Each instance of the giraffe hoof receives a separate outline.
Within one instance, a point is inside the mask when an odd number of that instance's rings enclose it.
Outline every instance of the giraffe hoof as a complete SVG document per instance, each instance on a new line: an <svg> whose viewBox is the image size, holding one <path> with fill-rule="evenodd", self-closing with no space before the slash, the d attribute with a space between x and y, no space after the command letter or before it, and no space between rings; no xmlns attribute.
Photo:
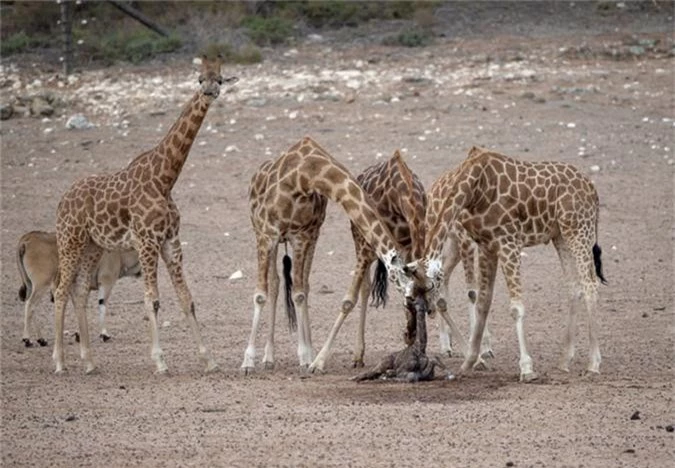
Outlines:
<svg viewBox="0 0 675 468"><path fill-rule="evenodd" d="M43 338L39 338L37 341L40 346L43 347L47 346L48 344L48 342Z"/></svg>
<svg viewBox="0 0 675 468"><path fill-rule="evenodd" d="M534 372L529 372L531 373L521 374L520 379L521 382L525 383L529 383L537 381L539 378L538 374Z"/></svg>
<svg viewBox="0 0 675 468"><path fill-rule="evenodd" d="M486 359L491 359L495 357L495 355L492 349L488 349L481 354L481 358Z"/></svg>
<svg viewBox="0 0 675 468"><path fill-rule="evenodd" d="M249 376L253 374L256 368L247 366L242 366L241 369L241 373L245 376Z"/></svg>
<svg viewBox="0 0 675 468"><path fill-rule="evenodd" d="M79 343L80 341L80 336L79 332L75 332L74 335L76 342Z"/></svg>
<svg viewBox="0 0 675 468"><path fill-rule="evenodd" d="M85 371L85 374L88 375L93 375L98 373L98 370L96 366L92 364L88 365Z"/></svg>
<svg viewBox="0 0 675 468"><path fill-rule="evenodd" d="M489 368L486 362L481 358L479 358L479 359L473 366L473 370L476 371L485 371L489 370Z"/></svg>
<svg viewBox="0 0 675 468"><path fill-rule="evenodd" d="M268 361L264 362L264 369L269 371L274 370L275 367L275 363L272 361Z"/></svg>
<svg viewBox="0 0 675 468"><path fill-rule="evenodd" d="M22 340L24 344L25 347L28 348L33 347L34 345L31 341L31 340L27 338L23 338Z"/></svg>
<svg viewBox="0 0 675 468"><path fill-rule="evenodd" d="M582 377L587 380L593 380L599 376L600 372L597 370L587 369L584 373Z"/></svg>
<svg viewBox="0 0 675 468"><path fill-rule="evenodd" d="M163 367L165 368L157 369L155 372L156 375L167 375L169 374L169 370L168 367Z"/></svg>
<svg viewBox="0 0 675 468"><path fill-rule="evenodd" d="M564 364L561 364L557 366L557 369L564 373L569 374L570 370L568 365Z"/></svg>
<svg viewBox="0 0 675 468"><path fill-rule="evenodd" d="M101 333L99 336L102 342L106 342L110 340L111 338L111 336L107 334Z"/></svg>
<svg viewBox="0 0 675 468"><path fill-rule="evenodd" d="M363 359L354 359L352 365L353 368L363 368L365 365Z"/></svg>

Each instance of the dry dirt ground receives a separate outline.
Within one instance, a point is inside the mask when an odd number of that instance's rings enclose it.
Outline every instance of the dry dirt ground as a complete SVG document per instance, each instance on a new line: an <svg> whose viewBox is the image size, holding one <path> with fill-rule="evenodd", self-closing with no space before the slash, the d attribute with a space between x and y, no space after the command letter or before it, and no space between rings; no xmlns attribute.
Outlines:
<svg viewBox="0 0 675 468"><path fill-rule="evenodd" d="M17 297L16 242L23 231L52 228L58 198L74 180L89 174L115 171L158 142L198 84L188 57L166 64L83 72L60 88L55 75L29 63L3 62L4 95L51 90L67 105L52 119L14 118L2 122L2 382L2 466L448 466L667 466L674 460L673 361L673 171L674 143L672 8L595 17L583 12L548 29L542 21L495 17L493 24L465 22L465 36L452 35L425 49L387 48L370 43L334 44L327 37L271 53L260 67L227 67L241 81L212 106L173 193L181 211L185 267L205 340L221 367L219 372L205 376L163 268L160 275L161 339L171 374L154 376L139 280L122 279L113 291L108 328L114 339L92 344L99 372L85 376L72 335L67 338L65 375L52 373L53 311L46 302L35 313L51 346L26 350L21 343L23 308ZM527 336L540 381L531 385L518 383L517 342L503 281L500 277L490 317L495 355L489 370L453 381L437 380L423 384L352 383L351 353L357 322L355 313L346 321L324 375L305 376L297 366L296 340L277 319L276 369L243 376L239 370L251 325L256 256L247 203L248 180L261 162L281 152L305 135L311 135L355 174L399 148L426 186L462 160L472 144L483 145L524 160L562 160L575 164L594 179L601 201L599 236L608 284L602 287L598 314L603 360L599 377L583 376L587 360L586 316L580 315L578 353L569 375L555 370L568 306L557 258L551 245L528 249L523 260ZM331 204L320 239L311 276L310 312L314 350L318 351L334 321L353 268L354 256L348 221L341 209ZM403 312L395 295L386 309L368 310L366 365L402 347ZM460 268L451 282L450 306L463 329L468 328ZM66 117L81 111L96 126L88 130L66 130ZM438 352L436 320L429 320L430 353ZM269 320L265 317L257 340L261 358ZM94 299L90 298L90 327L97 332ZM443 358L450 369L458 370L461 357ZM65 329L77 330L69 308ZM241 269L242 279L227 279Z"/></svg>

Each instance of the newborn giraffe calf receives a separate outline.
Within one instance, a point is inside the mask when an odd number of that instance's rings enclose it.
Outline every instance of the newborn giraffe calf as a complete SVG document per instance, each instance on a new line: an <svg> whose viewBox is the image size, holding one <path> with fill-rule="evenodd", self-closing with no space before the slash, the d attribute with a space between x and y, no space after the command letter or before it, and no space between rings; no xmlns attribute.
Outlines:
<svg viewBox="0 0 675 468"><path fill-rule="evenodd" d="M426 316L428 312L428 307L423 293L417 293L415 300L407 299L406 305L410 311L410 316L415 317L416 327L415 340L404 349L389 355L382 359L379 364L371 370L358 375L351 379L357 381L372 380L382 377L388 379L406 382L414 382L434 380L436 366L446 369L438 357L429 358L426 354L427 335L426 326Z"/></svg>

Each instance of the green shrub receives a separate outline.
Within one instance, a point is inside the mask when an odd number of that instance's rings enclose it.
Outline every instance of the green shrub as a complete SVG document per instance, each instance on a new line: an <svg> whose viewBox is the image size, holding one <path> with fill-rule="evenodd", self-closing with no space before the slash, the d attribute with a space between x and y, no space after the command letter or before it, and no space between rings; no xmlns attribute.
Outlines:
<svg viewBox="0 0 675 468"><path fill-rule="evenodd" d="M106 34L97 43L93 38L85 39L83 44L78 51L94 60L101 60L107 63L113 63L117 61L126 61L136 64L160 54L178 50L182 44L180 39L176 36L163 37L145 29L140 29L129 33L119 30Z"/></svg>
<svg viewBox="0 0 675 468"><path fill-rule="evenodd" d="M385 37L383 41L383 45L392 46L417 47L423 47L430 44L432 40L431 34L418 28L412 28L400 32L400 33Z"/></svg>
<svg viewBox="0 0 675 468"><path fill-rule="evenodd" d="M293 27L292 22L280 17L276 17L246 16L242 22L242 26L247 28L247 33L251 39L255 44L263 46L283 44L293 35Z"/></svg>
<svg viewBox="0 0 675 468"><path fill-rule="evenodd" d="M28 36L25 32L21 31L21 32L14 34L7 38L0 41L0 53L2 56L6 56L22 52L29 48L31 44L31 42Z"/></svg>
<svg viewBox="0 0 675 468"><path fill-rule="evenodd" d="M199 53L208 57L214 57L220 55L223 57L226 63L250 64L262 62L262 55L260 51L257 47L250 45L245 46L238 50L234 50L230 44L222 43L211 43Z"/></svg>

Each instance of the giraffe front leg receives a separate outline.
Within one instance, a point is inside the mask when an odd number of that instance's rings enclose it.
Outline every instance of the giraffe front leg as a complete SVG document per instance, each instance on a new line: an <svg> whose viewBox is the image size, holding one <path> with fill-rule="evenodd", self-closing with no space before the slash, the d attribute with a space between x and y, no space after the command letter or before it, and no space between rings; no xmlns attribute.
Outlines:
<svg viewBox="0 0 675 468"><path fill-rule="evenodd" d="M102 341L105 342L109 341L111 337L106 328L106 319L105 319L107 310L106 310L108 299L110 295L110 289L105 285L100 285L98 292L98 316L100 329L99 336Z"/></svg>
<svg viewBox="0 0 675 468"><path fill-rule="evenodd" d="M479 252L479 287L476 308L477 312L475 326L472 328L469 346L463 363L460 369L460 373L465 373L472 369L479 359L480 345L492 299L498 260L498 258L487 253Z"/></svg>
<svg viewBox="0 0 675 468"><path fill-rule="evenodd" d="M212 358L207 348L203 342L196 317L194 302L184 277L182 265L182 253L179 239L177 236L164 244L162 251L162 257L165 263L180 305L183 316L187 320L198 349L198 355L205 367L205 372L209 373L216 370L218 366Z"/></svg>
<svg viewBox="0 0 675 468"><path fill-rule="evenodd" d="M514 240L510 240L505 242L508 246L508 250L502 246L500 253L500 257L502 270L510 297L510 310L512 318L515 320L517 337L518 338L520 359L519 358L520 376L520 382L531 382L538 379L538 375L534 372L532 359L527 349L526 336L524 327L525 309L521 299L522 293L521 277L520 273L521 257L521 247L518 241Z"/></svg>

